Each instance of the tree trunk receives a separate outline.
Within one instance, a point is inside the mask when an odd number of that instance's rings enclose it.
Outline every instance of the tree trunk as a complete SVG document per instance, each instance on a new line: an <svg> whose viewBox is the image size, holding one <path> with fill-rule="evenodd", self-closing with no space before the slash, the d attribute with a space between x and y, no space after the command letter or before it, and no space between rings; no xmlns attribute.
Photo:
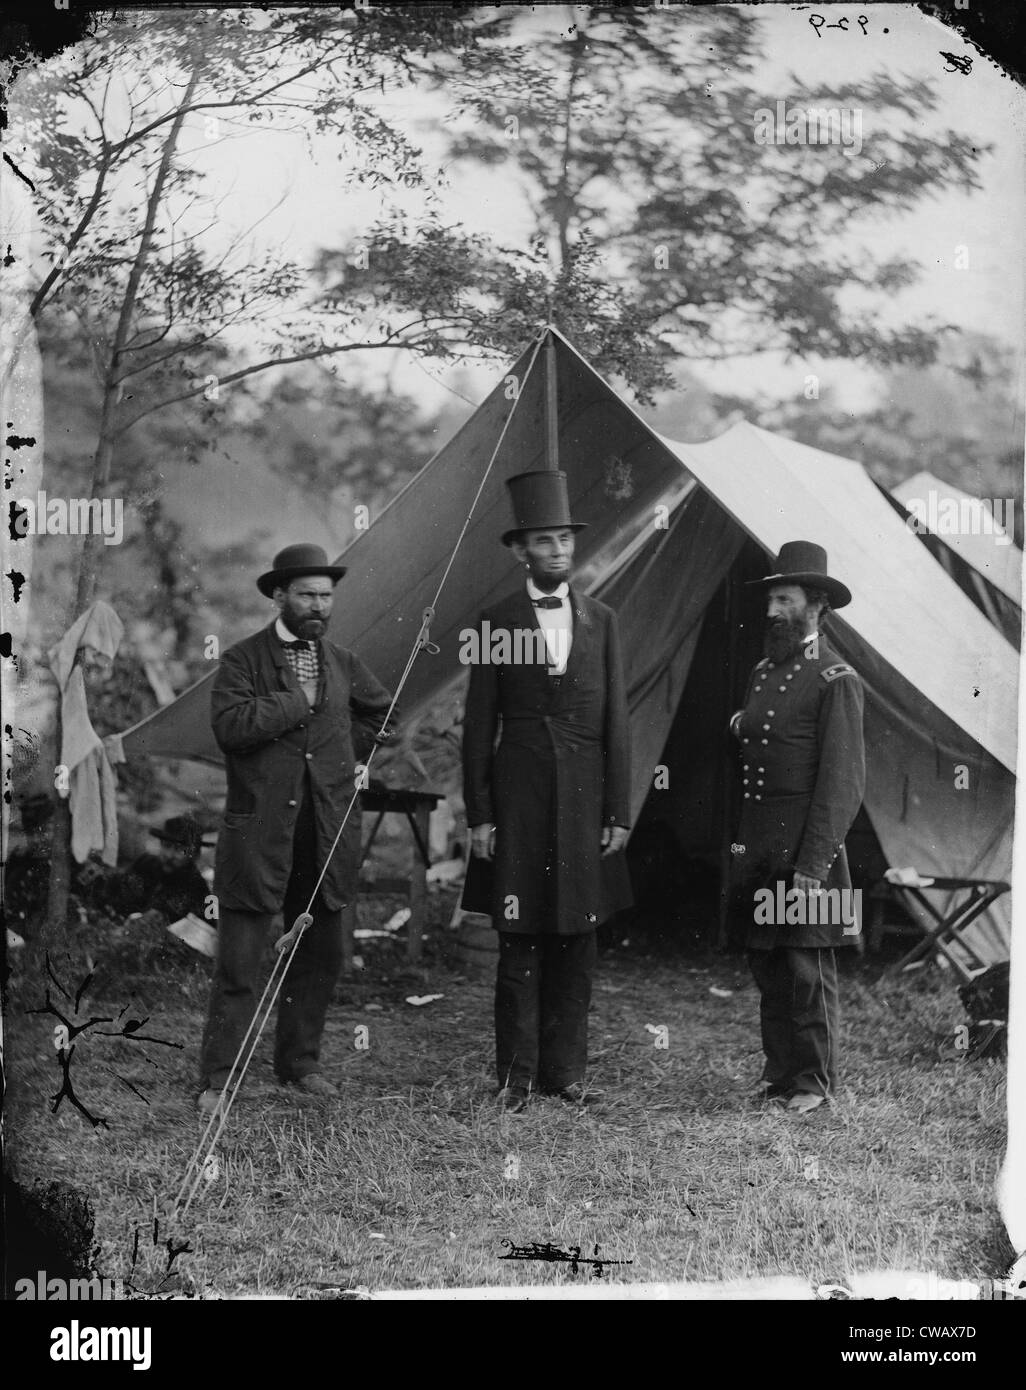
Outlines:
<svg viewBox="0 0 1026 1390"><path fill-rule="evenodd" d="M570 68L563 108L562 148L560 156L560 168L554 192L553 202L560 261L559 268L561 274L565 274L569 267L571 256L570 233L570 222L574 207L573 197L570 191L570 166L573 155L573 124L575 91L586 51L586 39L582 25L578 25L577 31L570 45Z"/></svg>
<svg viewBox="0 0 1026 1390"><path fill-rule="evenodd" d="M198 65L192 73L162 148L160 161L148 196L145 221L128 278L105 373L100 426L89 498L101 497L109 482L117 435L117 417L121 396L120 363L131 333L139 290L152 250L155 226L178 139L200 75ZM70 840L71 820L67 802L60 800L54 816L52 854L45 933L51 949L62 949L67 943L67 918L71 868ZM94 599L105 542L100 533L88 531L82 547L75 604L67 622L69 627ZM61 694L58 690L58 758L59 762L61 729L59 710Z"/></svg>
<svg viewBox="0 0 1026 1390"><path fill-rule="evenodd" d="M51 824L51 855L46 910L40 917L32 948L37 958L38 967L42 968L45 953L64 949L67 944L67 919L71 877L71 819L69 802L53 790L54 808ZM59 691L56 719L56 762L60 764L63 731Z"/></svg>
<svg viewBox="0 0 1026 1390"><path fill-rule="evenodd" d="M199 67L193 69L188 85L163 145L160 161L147 202L146 218L124 294L106 371L98 442L94 458L91 497L101 496L109 481L117 435L117 415L122 393L120 374L121 357L130 335L140 286L151 253L156 222L175 149L199 76ZM99 533L89 532L83 544L73 622L93 600L104 547L104 538Z"/></svg>

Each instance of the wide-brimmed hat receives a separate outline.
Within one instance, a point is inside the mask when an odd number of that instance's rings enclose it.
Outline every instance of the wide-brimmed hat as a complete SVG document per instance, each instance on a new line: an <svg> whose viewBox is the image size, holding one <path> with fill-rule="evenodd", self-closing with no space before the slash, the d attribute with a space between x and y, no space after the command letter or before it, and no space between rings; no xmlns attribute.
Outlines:
<svg viewBox="0 0 1026 1390"><path fill-rule="evenodd" d="M530 471L506 479L510 494L515 525L501 536L503 544L509 546L519 533L527 530L566 528L576 531L586 528L587 524L571 521L566 472L546 469Z"/></svg>
<svg viewBox="0 0 1026 1390"><path fill-rule="evenodd" d="M256 581L258 589L267 597L272 597L275 588L284 587L292 580L307 575L324 575L336 582L346 574L346 568L329 564L324 549L316 545L303 543L286 547L275 556L272 569L260 576Z"/></svg>
<svg viewBox="0 0 1026 1390"><path fill-rule="evenodd" d="M827 595L831 608L838 609L851 602L852 594L845 584L827 574L827 551L822 547L809 541L793 541L783 544L776 560L774 572L760 579L747 583L765 588L775 585L796 585L823 590Z"/></svg>
<svg viewBox="0 0 1026 1390"><path fill-rule="evenodd" d="M215 842L202 839L203 831L198 822L189 816L175 816L167 819L162 828L152 827L149 833L162 842L195 852L202 847L211 847Z"/></svg>

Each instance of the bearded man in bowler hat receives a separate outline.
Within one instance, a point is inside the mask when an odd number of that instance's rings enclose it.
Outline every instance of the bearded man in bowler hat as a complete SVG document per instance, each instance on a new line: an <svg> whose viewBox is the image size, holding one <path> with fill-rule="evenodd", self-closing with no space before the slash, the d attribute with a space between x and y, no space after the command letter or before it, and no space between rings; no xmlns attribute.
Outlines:
<svg viewBox="0 0 1026 1390"><path fill-rule="evenodd" d="M623 849L629 822L629 725L615 614L608 607L576 591L570 583L576 533L583 525L571 521L565 473L541 469L508 479L516 525L502 537L526 572L523 586L482 615L477 663L472 664L466 705L463 749L464 791L472 854L463 906L490 913L500 938L495 1000L496 1053L500 1106L514 1114L523 1110L535 1090L576 1104L591 1104L599 1095L586 1090L587 1018L597 954L596 929L606 912L601 859ZM492 862L490 890L479 903L470 888L475 862ZM493 661L496 634L510 634L509 659Z"/></svg>
<svg viewBox="0 0 1026 1390"><path fill-rule="evenodd" d="M255 1009L260 962L273 916L283 911L287 930L306 908L322 869L328 866L311 908L313 920L302 934L280 994L273 1067L281 1082L317 1096L334 1096L335 1088L320 1072L321 1035L342 958L343 911L354 905L362 820L356 807L333 854L332 846L356 787L356 761L393 734L381 728L392 696L354 653L324 638L335 586L346 570L329 564L321 547L298 543L279 552L271 569L256 580L259 591L275 603L279 614L269 626L227 650L221 659L212 694L212 728L227 763L227 800L216 852L214 888L219 907L218 948L202 1051L201 1113L213 1114Z"/></svg>
<svg viewBox="0 0 1026 1390"><path fill-rule="evenodd" d="M820 627L826 614L851 602L850 590L828 574L826 550L808 541L784 544L771 574L758 581L767 605L765 655L752 672L743 707L729 721L742 753L742 810L734 857L734 908L743 921L750 965L761 995L760 1016L765 1063L761 1096L802 1115L814 1110L836 1092L840 1028L836 947L853 945L860 928L843 841L864 797L863 687L857 672L834 651Z"/></svg>

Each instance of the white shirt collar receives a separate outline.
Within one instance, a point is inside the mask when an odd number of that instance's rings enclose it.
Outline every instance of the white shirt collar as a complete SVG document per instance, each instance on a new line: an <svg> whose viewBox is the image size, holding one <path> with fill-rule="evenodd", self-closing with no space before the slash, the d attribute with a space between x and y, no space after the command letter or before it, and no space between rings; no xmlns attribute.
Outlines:
<svg viewBox="0 0 1026 1390"><path fill-rule="evenodd" d="M814 640L818 639L820 635L818 629L807 635L802 639L803 645L806 645Z"/></svg>
<svg viewBox="0 0 1026 1390"><path fill-rule="evenodd" d="M550 595L538 588L532 579L528 577L526 582L528 595L531 601L545 597L553 597L566 602L569 596L569 583L564 580Z"/></svg>
<svg viewBox="0 0 1026 1390"><path fill-rule="evenodd" d="M303 639L299 638L287 628L279 616L275 622L275 632L280 641L285 644L290 644Z"/></svg>

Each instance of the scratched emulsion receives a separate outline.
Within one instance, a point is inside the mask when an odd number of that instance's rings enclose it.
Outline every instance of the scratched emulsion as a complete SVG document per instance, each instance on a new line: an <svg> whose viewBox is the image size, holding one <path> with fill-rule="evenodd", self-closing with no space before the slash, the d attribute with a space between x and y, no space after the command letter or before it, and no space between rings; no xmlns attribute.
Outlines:
<svg viewBox="0 0 1026 1390"><path fill-rule="evenodd" d="M88 973L79 984L73 998L54 970L50 957L47 952L45 966L48 977L59 993L67 1002L63 1011L54 1004L49 985L45 989L44 1003L40 1007L27 1010L28 1014L49 1014L58 1020L54 1030L54 1044L57 1064L61 1077L59 1089L51 1097L51 1112L56 1114L65 1099L96 1129L109 1129L108 1121L102 1116L93 1113L75 1089L71 1074L73 1061L76 1053L75 1038L94 1030L97 1036L120 1038L132 1043L152 1043L178 1050L182 1050L183 1044L142 1032L148 1018L122 1020L128 1011L128 1004L116 1015L92 1015L87 1018L80 1017L84 1000L94 979L93 972ZM146 1104L150 1103L147 1096L118 1071L113 1074L134 1094ZM109 1023L121 1026L110 1030L101 1029L100 1025Z"/></svg>

